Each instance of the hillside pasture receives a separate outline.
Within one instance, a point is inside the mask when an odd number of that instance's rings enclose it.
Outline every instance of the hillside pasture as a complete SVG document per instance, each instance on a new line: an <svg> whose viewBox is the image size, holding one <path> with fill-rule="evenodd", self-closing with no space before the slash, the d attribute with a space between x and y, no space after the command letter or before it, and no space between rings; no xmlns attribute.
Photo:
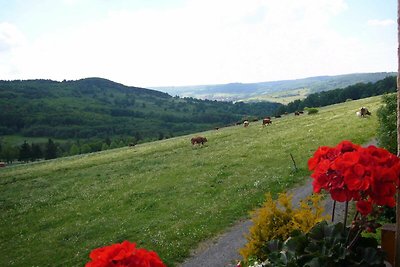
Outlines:
<svg viewBox="0 0 400 267"><path fill-rule="evenodd" d="M196 135L191 135L95 153L5 168L0 169L0 266L82 266L89 260L88 255L92 249L125 240L137 242L138 246L153 250L171 267L184 260L201 241L213 237L241 219L247 218L248 212L262 203L265 192L279 193L307 180L307 160L320 145L335 145L345 138L356 143L365 143L374 137L377 126L376 111L380 104L380 97L374 97L321 108L318 114L296 116L290 114L279 119L273 119L273 124L263 128L260 121L250 123L249 127L235 126L199 133L209 139L205 145L191 146L190 139ZM371 117L361 119L354 114L362 106L366 106L373 113ZM289 153L294 156L299 170L295 173Z"/></svg>

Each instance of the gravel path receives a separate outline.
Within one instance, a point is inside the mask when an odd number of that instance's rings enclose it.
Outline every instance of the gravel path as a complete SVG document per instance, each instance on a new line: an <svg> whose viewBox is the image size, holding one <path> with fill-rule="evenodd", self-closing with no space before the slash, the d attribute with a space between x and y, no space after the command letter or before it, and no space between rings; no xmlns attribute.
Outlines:
<svg viewBox="0 0 400 267"><path fill-rule="evenodd" d="M192 254L190 258L180 265L178 267L229 267L236 266L237 261L241 259L241 257L238 251L241 248L245 245L247 241L244 235L248 234L249 229L252 223L249 219L244 221L240 221L235 225L229 229L223 234L214 239L203 242ZM312 193L311 179L306 179L305 184L289 191L289 193L293 193L293 204L297 205L301 199L303 199ZM344 203L337 202L336 205L335 218L334 222L343 221L345 208ZM331 215L333 204L332 198L326 197L324 205L326 214ZM363 146L377 145L376 140L372 140Z"/></svg>

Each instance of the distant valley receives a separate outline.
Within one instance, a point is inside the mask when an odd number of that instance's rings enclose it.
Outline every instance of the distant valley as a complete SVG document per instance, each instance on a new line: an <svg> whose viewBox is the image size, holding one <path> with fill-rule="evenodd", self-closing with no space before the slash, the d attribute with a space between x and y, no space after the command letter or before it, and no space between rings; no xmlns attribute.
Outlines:
<svg viewBox="0 0 400 267"><path fill-rule="evenodd" d="M268 101L286 104L298 99L303 99L308 95L313 93L332 90L333 89L342 88L359 83L373 83L386 77L398 75L394 72L381 72L379 73L360 73L331 76L320 76L301 79L252 83L235 83L212 85L182 86L170 87L153 87L152 89L164 92L174 96L187 97L191 97L199 99L203 99L223 101L242 101L247 102Z"/></svg>

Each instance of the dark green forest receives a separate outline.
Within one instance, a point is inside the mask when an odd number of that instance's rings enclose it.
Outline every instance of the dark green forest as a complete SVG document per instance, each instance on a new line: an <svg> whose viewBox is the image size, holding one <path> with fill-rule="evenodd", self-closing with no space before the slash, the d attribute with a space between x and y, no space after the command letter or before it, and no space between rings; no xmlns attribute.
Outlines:
<svg viewBox="0 0 400 267"><path fill-rule="evenodd" d="M84 80L59 82L47 80L9 81L0 81L0 105L2 109L0 116L0 135L12 135L16 134L33 137L50 137L62 139L77 138L85 139L92 138L104 138L118 136L134 136L137 140L150 139L162 139L161 136L167 137L191 133L231 124L248 116L264 116L273 113L280 104L270 103L262 103L248 104L197 100L190 98L179 98L153 90L125 86L108 80L97 78L89 78Z"/></svg>

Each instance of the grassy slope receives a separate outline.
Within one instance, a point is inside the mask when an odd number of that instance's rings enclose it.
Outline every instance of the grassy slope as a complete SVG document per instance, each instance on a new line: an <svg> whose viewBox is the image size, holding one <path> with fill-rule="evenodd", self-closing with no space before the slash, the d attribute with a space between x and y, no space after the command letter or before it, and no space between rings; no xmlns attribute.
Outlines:
<svg viewBox="0 0 400 267"><path fill-rule="evenodd" d="M268 191L276 193L292 187L307 174L306 167L307 160L319 145L334 145L345 138L357 143L364 143L374 136L377 125L376 113L380 100L380 96L323 108L318 114L296 117L292 114L274 121L272 126L261 127L261 122L251 123L248 128L237 126L201 133L210 141L203 147L192 147L189 140L192 135L140 145L133 148L123 148L99 153L59 159L51 161L0 169L0 266L81 266L88 261L88 253L94 248L125 240L136 241L139 246L157 251L163 260L169 265L182 261L199 242L222 231L263 201L263 194ZM362 119L355 117L355 111L362 106L367 106L373 113L372 118ZM293 154L300 169L299 173L293 174L289 153Z"/></svg>

